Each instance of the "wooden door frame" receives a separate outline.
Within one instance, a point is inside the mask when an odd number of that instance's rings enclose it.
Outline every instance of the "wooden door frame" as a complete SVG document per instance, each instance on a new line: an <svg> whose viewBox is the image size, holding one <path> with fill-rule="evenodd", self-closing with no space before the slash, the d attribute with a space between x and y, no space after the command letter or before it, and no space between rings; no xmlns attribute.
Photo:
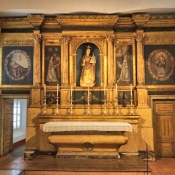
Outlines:
<svg viewBox="0 0 175 175"><path fill-rule="evenodd" d="M27 108L29 105L29 100L30 94L24 95L26 94L20 94L16 95L18 94L11 95L13 94L8 95L10 94L1 94L0 97L1 104L0 111L1 115L0 113L0 120L3 122L0 122L0 130L1 128L0 133L0 156L4 155L3 154L3 146L4 142L3 144L4 138L4 129L3 131L4 117L5 112L4 109L5 106L4 101L6 99L27 99Z"/></svg>
<svg viewBox="0 0 175 175"><path fill-rule="evenodd" d="M152 110L152 120L153 134L154 142L153 140L154 146L154 150L156 153L155 140L156 142L155 137L155 129L156 129L154 125L154 117L153 119L154 115L154 101L157 100L174 100L175 102L175 95L170 95L172 96L168 95L150 95L149 98L149 103Z"/></svg>

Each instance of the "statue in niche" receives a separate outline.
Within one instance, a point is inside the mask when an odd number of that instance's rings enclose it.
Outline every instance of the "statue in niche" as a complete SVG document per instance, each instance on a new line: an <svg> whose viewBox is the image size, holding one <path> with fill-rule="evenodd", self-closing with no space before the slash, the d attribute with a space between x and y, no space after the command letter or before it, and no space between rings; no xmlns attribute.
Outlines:
<svg viewBox="0 0 175 175"><path fill-rule="evenodd" d="M91 47L89 44L87 47L86 45L86 50L85 54L82 58L81 67L82 65L82 70L80 78L80 86L83 87L93 87L95 84L95 71L96 59L94 53L91 53Z"/></svg>

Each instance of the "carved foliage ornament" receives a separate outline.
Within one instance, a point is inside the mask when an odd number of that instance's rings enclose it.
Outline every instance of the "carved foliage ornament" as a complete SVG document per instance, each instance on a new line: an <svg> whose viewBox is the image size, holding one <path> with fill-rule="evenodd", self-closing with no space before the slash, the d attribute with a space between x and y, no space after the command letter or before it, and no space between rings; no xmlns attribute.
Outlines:
<svg viewBox="0 0 175 175"><path fill-rule="evenodd" d="M107 34L106 39L108 42L113 42L114 38L114 35L108 35Z"/></svg>
<svg viewBox="0 0 175 175"><path fill-rule="evenodd" d="M82 20L87 19L91 19L89 20L98 19L116 19L117 20L118 19L118 15L61 15L56 17L58 18L56 19L84 19Z"/></svg>
<svg viewBox="0 0 175 175"><path fill-rule="evenodd" d="M173 16L151 16L150 19L152 21L161 21L159 20L164 21L168 21L166 20L170 21L174 21L175 19L175 17Z"/></svg>
<svg viewBox="0 0 175 175"><path fill-rule="evenodd" d="M46 39L44 40L45 44L52 44L57 45L61 45L62 39L60 38L60 39L51 40L53 39Z"/></svg>
<svg viewBox="0 0 175 175"><path fill-rule="evenodd" d="M144 42L144 44L166 44L164 43L171 44L175 44L175 38L171 37L171 39L168 35L168 37L161 38L163 37L161 37L160 36L155 38L151 37L145 37Z"/></svg>
<svg viewBox="0 0 175 175"><path fill-rule="evenodd" d="M115 42L115 44L120 44L125 45L132 44L133 40L131 39L116 39Z"/></svg>
<svg viewBox="0 0 175 175"><path fill-rule="evenodd" d="M145 37L145 32L144 34L141 30L141 32L137 32L135 36L137 42L142 42L144 37Z"/></svg>
<svg viewBox="0 0 175 175"><path fill-rule="evenodd" d="M38 43L42 42L41 41L41 34L33 34L34 41Z"/></svg>
<svg viewBox="0 0 175 175"><path fill-rule="evenodd" d="M31 39L32 40L28 39L24 40L10 39L9 40L5 39L2 41L3 45L33 45L33 40Z"/></svg>
<svg viewBox="0 0 175 175"><path fill-rule="evenodd" d="M0 23L7 22L23 22L21 21L27 22L28 21L27 18L0 18Z"/></svg>
<svg viewBox="0 0 175 175"><path fill-rule="evenodd" d="M72 38L68 35L64 35L64 37L63 35L61 39L63 42L67 42L67 44L70 40Z"/></svg>

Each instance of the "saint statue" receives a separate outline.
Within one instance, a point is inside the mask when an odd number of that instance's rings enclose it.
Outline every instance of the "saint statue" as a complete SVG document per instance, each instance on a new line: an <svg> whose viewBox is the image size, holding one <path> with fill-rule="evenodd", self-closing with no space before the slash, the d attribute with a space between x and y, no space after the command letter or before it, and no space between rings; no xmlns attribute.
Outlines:
<svg viewBox="0 0 175 175"><path fill-rule="evenodd" d="M83 87L93 87L95 84L95 71L96 59L94 54L93 52L91 56L91 47L89 45L86 47L86 51L85 54L82 58L81 67L82 65L82 70L80 80L80 86Z"/></svg>

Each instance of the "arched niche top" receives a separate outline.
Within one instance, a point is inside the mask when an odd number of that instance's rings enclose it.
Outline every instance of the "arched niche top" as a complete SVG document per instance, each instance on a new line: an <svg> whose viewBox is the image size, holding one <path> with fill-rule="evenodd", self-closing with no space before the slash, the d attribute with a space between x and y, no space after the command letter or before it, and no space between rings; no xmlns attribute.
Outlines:
<svg viewBox="0 0 175 175"><path fill-rule="evenodd" d="M76 52L79 47L83 44L87 43L91 43L97 46L99 50L100 54L106 53L105 52L105 46L104 48L105 44L105 38L97 38L87 39L89 40L85 39L75 38L76 39L72 39L71 46L71 54L76 55Z"/></svg>

